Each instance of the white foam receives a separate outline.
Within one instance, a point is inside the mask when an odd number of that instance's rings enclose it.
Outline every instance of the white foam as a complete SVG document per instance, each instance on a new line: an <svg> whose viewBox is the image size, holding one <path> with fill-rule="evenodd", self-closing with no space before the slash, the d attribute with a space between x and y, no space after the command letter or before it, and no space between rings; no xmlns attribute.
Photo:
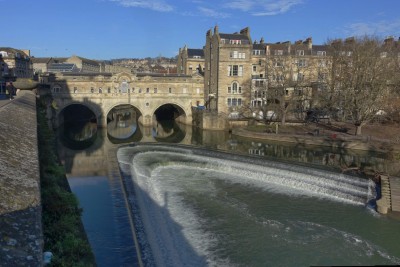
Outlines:
<svg viewBox="0 0 400 267"><path fill-rule="evenodd" d="M278 193L291 195L295 194L328 199L348 203L364 205L372 194L371 184L366 180L317 170L312 170L302 167L272 163L268 166L227 159L197 155L186 149L160 146L140 146L119 149L118 158L121 163L130 165L132 177L135 183L138 206L141 207L141 216L148 240L157 265L174 266L192 265L227 266L231 264L228 259L217 259L210 249L216 243L216 238L210 234L203 231L200 226L202 221L195 213L185 207L185 203L180 194L186 189L177 183L175 177L171 177L165 174L171 173L186 176L180 178L178 182L194 182L208 175ZM283 228L290 232L291 226L284 226L279 222L266 220L261 222L271 227ZM203 191L213 195L213 186L205 181L201 184ZM238 203L237 207L245 214L246 207L241 207ZM356 243L364 243L361 239L355 236Z"/></svg>

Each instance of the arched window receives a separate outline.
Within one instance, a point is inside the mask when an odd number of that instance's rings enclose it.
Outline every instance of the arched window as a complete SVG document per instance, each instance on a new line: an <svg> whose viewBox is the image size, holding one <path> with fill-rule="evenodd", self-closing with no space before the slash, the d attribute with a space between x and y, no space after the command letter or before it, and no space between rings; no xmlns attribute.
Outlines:
<svg viewBox="0 0 400 267"><path fill-rule="evenodd" d="M228 86L228 93L231 94L241 94L242 92L242 90L238 82L233 82L229 88Z"/></svg>
<svg viewBox="0 0 400 267"><path fill-rule="evenodd" d="M59 85L55 85L53 88L53 93L60 93L61 91L61 87Z"/></svg>
<svg viewBox="0 0 400 267"><path fill-rule="evenodd" d="M119 90L121 93L127 93L129 88L130 88L128 82L125 81L127 80L124 80L120 83Z"/></svg>
<svg viewBox="0 0 400 267"><path fill-rule="evenodd" d="M102 92L102 88L99 88L98 91L101 95Z"/></svg>

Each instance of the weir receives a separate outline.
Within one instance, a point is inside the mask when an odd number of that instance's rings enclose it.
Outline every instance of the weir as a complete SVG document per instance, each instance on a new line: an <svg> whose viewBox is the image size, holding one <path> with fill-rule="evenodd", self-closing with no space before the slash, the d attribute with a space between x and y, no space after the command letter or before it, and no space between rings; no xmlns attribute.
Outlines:
<svg viewBox="0 0 400 267"><path fill-rule="evenodd" d="M217 266L250 265L261 262L272 265L280 263L289 266L317 264L382 263L400 263L400 251L388 251L379 244L379 239L397 239L389 234L378 235L370 230L378 228L377 213L368 211L367 203L375 197L375 183L370 180L303 166L284 163L257 158L184 146L171 146L159 144L138 144L120 148L117 153L119 164L123 178L128 186L127 197L134 216L133 221L140 221L137 233L145 264L157 265L162 263L167 266L188 265L213 265ZM273 257L280 254L283 247L296 261ZM353 254L347 256L347 251L357 251ZM371 260L370 255L376 255Z"/></svg>
<svg viewBox="0 0 400 267"><path fill-rule="evenodd" d="M391 177L387 175L380 175L381 189L381 198L377 202L377 210L379 213L386 214L390 211L396 212L400 212L400 178L396 177Z"/></svg>

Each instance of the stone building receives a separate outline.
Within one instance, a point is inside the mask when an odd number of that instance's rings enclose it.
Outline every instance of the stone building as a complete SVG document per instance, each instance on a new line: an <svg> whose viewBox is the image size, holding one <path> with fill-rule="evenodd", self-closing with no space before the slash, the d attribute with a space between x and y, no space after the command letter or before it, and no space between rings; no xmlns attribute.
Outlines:
<svg viewBox="0 0 400 267"><path fill-rule="evenodd" d="M224 114L229 117L236 117L238 108L250 102L251 88L252 60L251 61L252 49L252 43L249 28L242 29L239 33L228 34L219 32L217 25L213 33L210 29L206 34L206 42L204 50L205 60L204 85L206 106L208 110Z"/></svg>
<svg viewBox="0 0 400 267"><path fill-rule="evenodd" d="M179 74L190 75L197 73L203 73L205 69L204 68L205 59L204 58L204 50L202 49L193 49L189 48L188 49L186 45L184 47L179 49L179 52L177 64L177 73Z"/></svg>
<svg viewBox="0 0 400 267"><path fill-rule="evenodd" d="M70 63L75 64L80 71L80 72L89 73L99 73L101 69L100 67L100 63L97 61L77 56L74 55L66 60L65 63Z"/></svg>
<svg viewBox="0 0 400 267"><path fill-rule="evenodd" d="M2 64L2 68L1 72L3 77L6 77L11 80L17 78L32 78L33 74L33 70L30 55L30 50L22 50L6 47L0 47L0 56Z"/></svg>

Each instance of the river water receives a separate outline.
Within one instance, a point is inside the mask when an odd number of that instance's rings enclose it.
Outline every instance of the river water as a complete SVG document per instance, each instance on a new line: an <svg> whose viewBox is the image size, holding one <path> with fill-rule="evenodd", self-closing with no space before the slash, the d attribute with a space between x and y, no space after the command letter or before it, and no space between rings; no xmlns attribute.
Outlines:
<svg viewBox="0 0 400 267"><path fill-rule="evenodd" d="M400 221L378 214L366 204L375 195L374 184L366 179L342 174L340 170L350 167L371 168L396 174L398 166L384 155L346 151L339 151L316 147L310 148L239 139L226 133L185 131L174 135L172 130L162 133L156 128L142 130L142 141L129 145L122 140L116 142L115 135L111 138L101 131L92 146L75 150L61 145L60 154L66 167L71 188L77 195L83 208L83 221L99 266L137 266L137 258L141 257L145 266L284 266L400 264ZM110 152L115 150L126 190L122 190L121 180L110 167ZM133 220L140 253L136 253L130 222ZM171 136L178 138L173 146L160 140L175 141ZM124 203L125 193L130 205L128 210Z"/></svg>

